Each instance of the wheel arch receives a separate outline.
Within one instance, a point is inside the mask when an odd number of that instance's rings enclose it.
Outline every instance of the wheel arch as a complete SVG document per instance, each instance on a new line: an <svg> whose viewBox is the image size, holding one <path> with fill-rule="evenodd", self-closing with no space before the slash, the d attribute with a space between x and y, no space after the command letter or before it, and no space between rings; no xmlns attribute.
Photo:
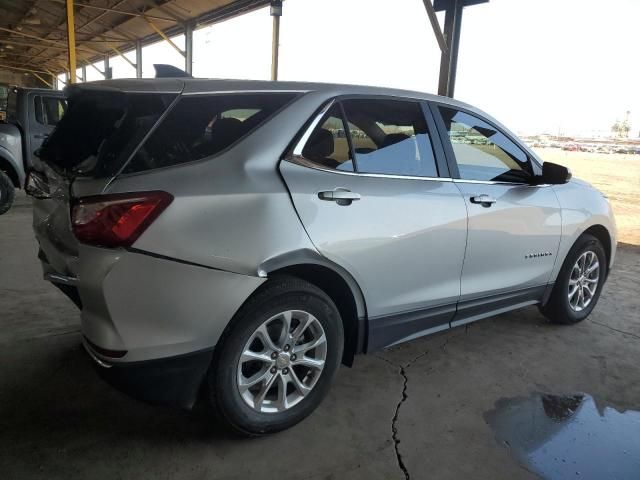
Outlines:
<svg viewBox="0 0 640 480"><path fill-rule="evenodd" d="M19 188L21 187L19 174L13 162L11 161L4 155L0 151L0 170L7 174L15 188Z"/></svg>
<svg viewBox="0 0 640 480"><path fill-rule="evenodd" d="M600 224L594 224L588 228L580 235L576 241L577 242L579 238L586 234L589 234L595 237L600 241L604 248L607 259L607 275L610 267L612 252L612 238L607 228Z"/></svg>
<svg viewBox="0 0 640 480"><path fill-rule="evenodd" d="M314 252L309 250L300 250L271 259L260 266L260 274L268 278L281 274L291 275L311 283L324 291L333 301L338 309L342 319L345 337L344 352L342 362L348 366L352 365L356 354L366 351L367 330L366 325L366 307L364 297L360 288L356 281L345 269Z"/></svg>

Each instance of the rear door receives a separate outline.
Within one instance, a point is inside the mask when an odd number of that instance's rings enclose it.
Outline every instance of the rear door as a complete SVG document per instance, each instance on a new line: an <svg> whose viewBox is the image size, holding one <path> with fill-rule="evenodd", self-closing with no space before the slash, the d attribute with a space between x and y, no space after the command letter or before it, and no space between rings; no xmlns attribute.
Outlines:
<svg viewBox="0 0 640 480"><path fill-rule="evenodd" d="M442 105L433 108L445 138L445 148L449 153L455 184L463 195L468 211L468 240L461 281L461 298L453 326L471 321L503 309L535 303L542 297L555 262L561 234L561 220L560 207L553 189L549 186L532 184L531 179L539 167L533 162L527 152L497 126L473 112Z"/></svg>
<svg viewBox="0 0 640 480"><path fill-rule="evenodd" d="M325 257L349 271L364 291L369 319L369 348L377 348L448 327L460 292L460 277L466 238L466 209L461 194L448 176L440 145L432 119L418 101L381 98L348 98L330 103L314 120L280 168L300 217L313 243Z"/></svg>

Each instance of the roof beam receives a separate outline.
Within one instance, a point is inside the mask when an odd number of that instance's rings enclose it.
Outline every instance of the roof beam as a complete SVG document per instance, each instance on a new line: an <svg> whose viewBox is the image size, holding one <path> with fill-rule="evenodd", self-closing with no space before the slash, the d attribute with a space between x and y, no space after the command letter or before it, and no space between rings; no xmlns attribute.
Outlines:
<svg viewBox="0 0 640 480"><path fill-rule="evenodd" d="M163 39L171 46L183 56L183 57L186 56L185 52L176 45L164 32L153 23L150 19L145 16L146 17L144 17L147 22L152 28L154 30L160 35L162 39Z"/></svg>
<svg viewBox="0 0 640 480"><path fill-rule="evenodd" d="M75 2L75 5L87 8L95 9L100 10L105 12L114 13L122 15L126 15L136 17L140 17L144 15L138 13L120 10L112 8L98 6L85 3ZM157 20L168 21L173 23L175 20L171 18L166 17L162 17L154 15L145 15L148 17ZM60 3L64 3L66 0L48 0L50 1Z"/></svg>

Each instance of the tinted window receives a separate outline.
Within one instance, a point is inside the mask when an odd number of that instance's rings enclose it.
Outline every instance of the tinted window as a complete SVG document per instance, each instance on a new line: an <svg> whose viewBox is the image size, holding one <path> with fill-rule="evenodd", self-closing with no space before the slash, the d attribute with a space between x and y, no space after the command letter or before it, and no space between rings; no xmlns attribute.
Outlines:
<svg viewBox="0 0 640 480"><path fill-rule="evenodd" d="M434 177L438 175L430 136L420 103L411 101L365 99L356 99L343 101L356 158L357 172Z"/></svg>
<svg viewBox="0 0 640 480"><path fill-rule="evenodd" d="M230 146L257 127L262 122L295 97L295 94L283 93L272 94L238 94L183 97L139 150L123 171L129 173L164 167L201 159L218 153Z"/></svg>
<svg viewBox="0 0 640 480"><path fill-rule="evenodd" d="M34 113L36 121L40 124L44 125L45 123L44 115L42 105L42 100L41 96L37 95L38 96L34 96Z"/></svg>
<svg viewBox="0 0 640 480"><path fill-rule="evenodd" d="M72 172L76 175L100 177L109 176L117 172L163 113L175 96L171 95L141 94L126 94L119 92L108 92L97 91L77 94L69 100L68 112L62 117L49 139L45 141L39 157L62 170Z"/></svg>
<svg viewBox="0 0 640 480"><path fill-rule="evenodd" d="M474 116L450 108L440 107L440 111L443 117L451 142L460 174L461 179L492 181L525 182L533 173L530 161L525 153L502 133L494 127Z"/></svg>
<svg viewBox="0 0 640 480"><path fill-rule="evenodd" d="M354 171L346 131L339 104L335 103L329 110L323 119L313 131L307 140L302 151L302 156L307 160L326 168L335 169L345 171Z"/></svg>
<svg viewBox="0 0 640 480"><path fill-rule="evenodd" d="M42 99L42 105L44 112L46 120L46 125L56 126L64 114L66 109L66 102L63 98L43 96Z"/></svg>

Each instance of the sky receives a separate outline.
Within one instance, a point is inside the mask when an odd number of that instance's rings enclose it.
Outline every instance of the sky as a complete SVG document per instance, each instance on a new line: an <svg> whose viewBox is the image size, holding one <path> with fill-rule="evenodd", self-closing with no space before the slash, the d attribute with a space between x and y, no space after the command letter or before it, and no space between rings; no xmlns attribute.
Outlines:
<svg viewBox="0 0 640 480"><path fill-rule="evenodd" d="M522 133L553 133L590 135L607 134L612 124L630 111L633 137L640 134L640 0L492 0L488 3L466 8L463 17L455 97L483 109L513 130ZM421 0L285 0L281 22L279 79L284 80L315 81L385 86L437 93L440 52ZM194 77L268 79L270 75L272 23L266 8L194 32ZM143 77L153 77L153 63L169 63L184 69L184 58L165 41L143 48ZM111 58L114 78L135 77L135 71L124 59ZM88 68L88 80L101 79L100 73ZM173 40L183 49L185 40L182 35ZM135 63L135 53L126 55ZM443 15L439 14L440 25L444 23Z"/></svg>

